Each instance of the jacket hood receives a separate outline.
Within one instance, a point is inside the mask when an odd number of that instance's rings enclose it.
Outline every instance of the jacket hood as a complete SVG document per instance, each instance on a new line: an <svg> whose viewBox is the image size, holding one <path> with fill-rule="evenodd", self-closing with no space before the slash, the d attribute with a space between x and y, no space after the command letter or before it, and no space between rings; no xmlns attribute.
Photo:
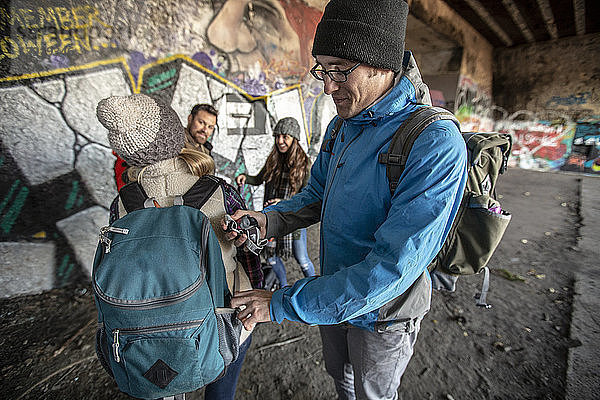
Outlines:
<svg viewBox="0 0 600 400"><path fill-rule="evenodd" d="M415 59L411 51L404 51L403 68L400 77L393 88L386 94L372 105L355 116L346 120L346 121L357 124L364 124L401 112L409 103L417 103L431 105L431 100L428 86L423 81Z"/></svg>

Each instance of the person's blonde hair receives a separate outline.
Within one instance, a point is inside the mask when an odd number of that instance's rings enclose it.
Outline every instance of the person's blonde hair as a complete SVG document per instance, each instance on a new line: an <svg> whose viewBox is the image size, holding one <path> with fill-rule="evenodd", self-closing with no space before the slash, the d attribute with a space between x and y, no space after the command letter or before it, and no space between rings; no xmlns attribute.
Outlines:
<svg viewBox="0 0 600 400"><path fill-rule="evenodd" d="M209 174L213 174L215 170L215 164L213 158L207 154L191 148L184 147L178 157L184 161L187 165L191 173L197 176L201 177Z"/></svg>
<svg viewBox="0 0 600 400"><path fill-rule="evenodd" d="M176 158L183 160L186 164L190 172L194 175L201 177L209 174L213 174L215 170L215 163L211 156L205 153L190 148L184 147ZM139 181L140 183L144 172L148 166L142 167L137 167L133 166L127 169L127 177L129 182Z"/></svg>

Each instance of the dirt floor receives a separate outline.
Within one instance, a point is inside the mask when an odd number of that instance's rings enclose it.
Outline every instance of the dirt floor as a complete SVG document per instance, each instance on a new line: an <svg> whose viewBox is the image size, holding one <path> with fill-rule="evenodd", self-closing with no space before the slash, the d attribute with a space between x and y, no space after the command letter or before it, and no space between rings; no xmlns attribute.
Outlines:
<svg viewBox="0 0 600 400"><path fill-rule="evenodd" d="M570 342L569 335L574 270L590 260L577 248L579 219L578 207L579 181L576 175L544 173L512 169L499 182L503 208L513 213L513 219L500 247L490 263L492 275L488 301L494 306L490 309L476 308L473 296L481 284L481 276L462 277L455 293L434 292L432 310L424 319L414 355L404 376L400 391L403 399L564 399L568 348L579 344ZM128 399L116 387L97 361L93 347L96 324L96 314L91 286L83 284L54 290L39 295L0 300L0 365L3 399ZM334 387L324 368L318 329L295 323L261 324L256 330L242 370L236 399L335 399ZM318 265L318 226L309 230L309 254ZM289 263L290 282L301 277L299 266ZM201 390L187 397L191 399L203 399Z"/></svg>

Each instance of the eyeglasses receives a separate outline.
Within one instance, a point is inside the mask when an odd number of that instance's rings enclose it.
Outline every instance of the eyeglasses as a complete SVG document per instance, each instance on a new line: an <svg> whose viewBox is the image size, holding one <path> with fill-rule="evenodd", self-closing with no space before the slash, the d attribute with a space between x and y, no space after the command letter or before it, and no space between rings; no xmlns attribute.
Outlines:
<svg viewBox="0 0 600 400"><path fill-rule="evenodd" d="M347 81L348 75L358 67L361 63L359 62L350 68L346 70L325 70L323 67L319 68L319 64L315 64L315 65L310 71L314 78L321 81L325 80L325 76L328 76L332 81L337 82L343 82Z"/></svg>

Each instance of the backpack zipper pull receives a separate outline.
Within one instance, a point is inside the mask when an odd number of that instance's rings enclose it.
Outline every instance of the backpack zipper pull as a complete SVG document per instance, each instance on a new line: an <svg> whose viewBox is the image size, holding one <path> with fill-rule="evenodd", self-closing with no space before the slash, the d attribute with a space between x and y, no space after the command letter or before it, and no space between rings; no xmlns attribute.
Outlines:
<svg viewBox="0 0 600 400"><path fill-rule="evenodd" d="M105 254L110 253L111 243L112 245L112 240L106 236L106 232L110 232L128 235L129 229L125 228L121 228L109 226L105 226L100 229L99 241L103 244Z"/></svg>
<svg viewBox="0 0 600 400"><path fill-rule="evenodd" d="M119 351L119 331L118 329L113 331L113 342L112 346L113 350L113 355L116 362L118 363L120 362Z"/></svg>
<svg viewBox="0 0 600 400"><path fill-rule="evenodd" d="M107 226L109 227L105 227L107 231L115 233L123 234L127 235L129 233L129 229L125 228L121 228L117 227Z"/></svg>
<svg viewBox="0 0 600 400"><path fill-rule="evenodd" d="M99 236L99 240L102 245L103 245L105 254L110 253L110 249L112 241L112 240L105 236L101 233Z"/></svg>

